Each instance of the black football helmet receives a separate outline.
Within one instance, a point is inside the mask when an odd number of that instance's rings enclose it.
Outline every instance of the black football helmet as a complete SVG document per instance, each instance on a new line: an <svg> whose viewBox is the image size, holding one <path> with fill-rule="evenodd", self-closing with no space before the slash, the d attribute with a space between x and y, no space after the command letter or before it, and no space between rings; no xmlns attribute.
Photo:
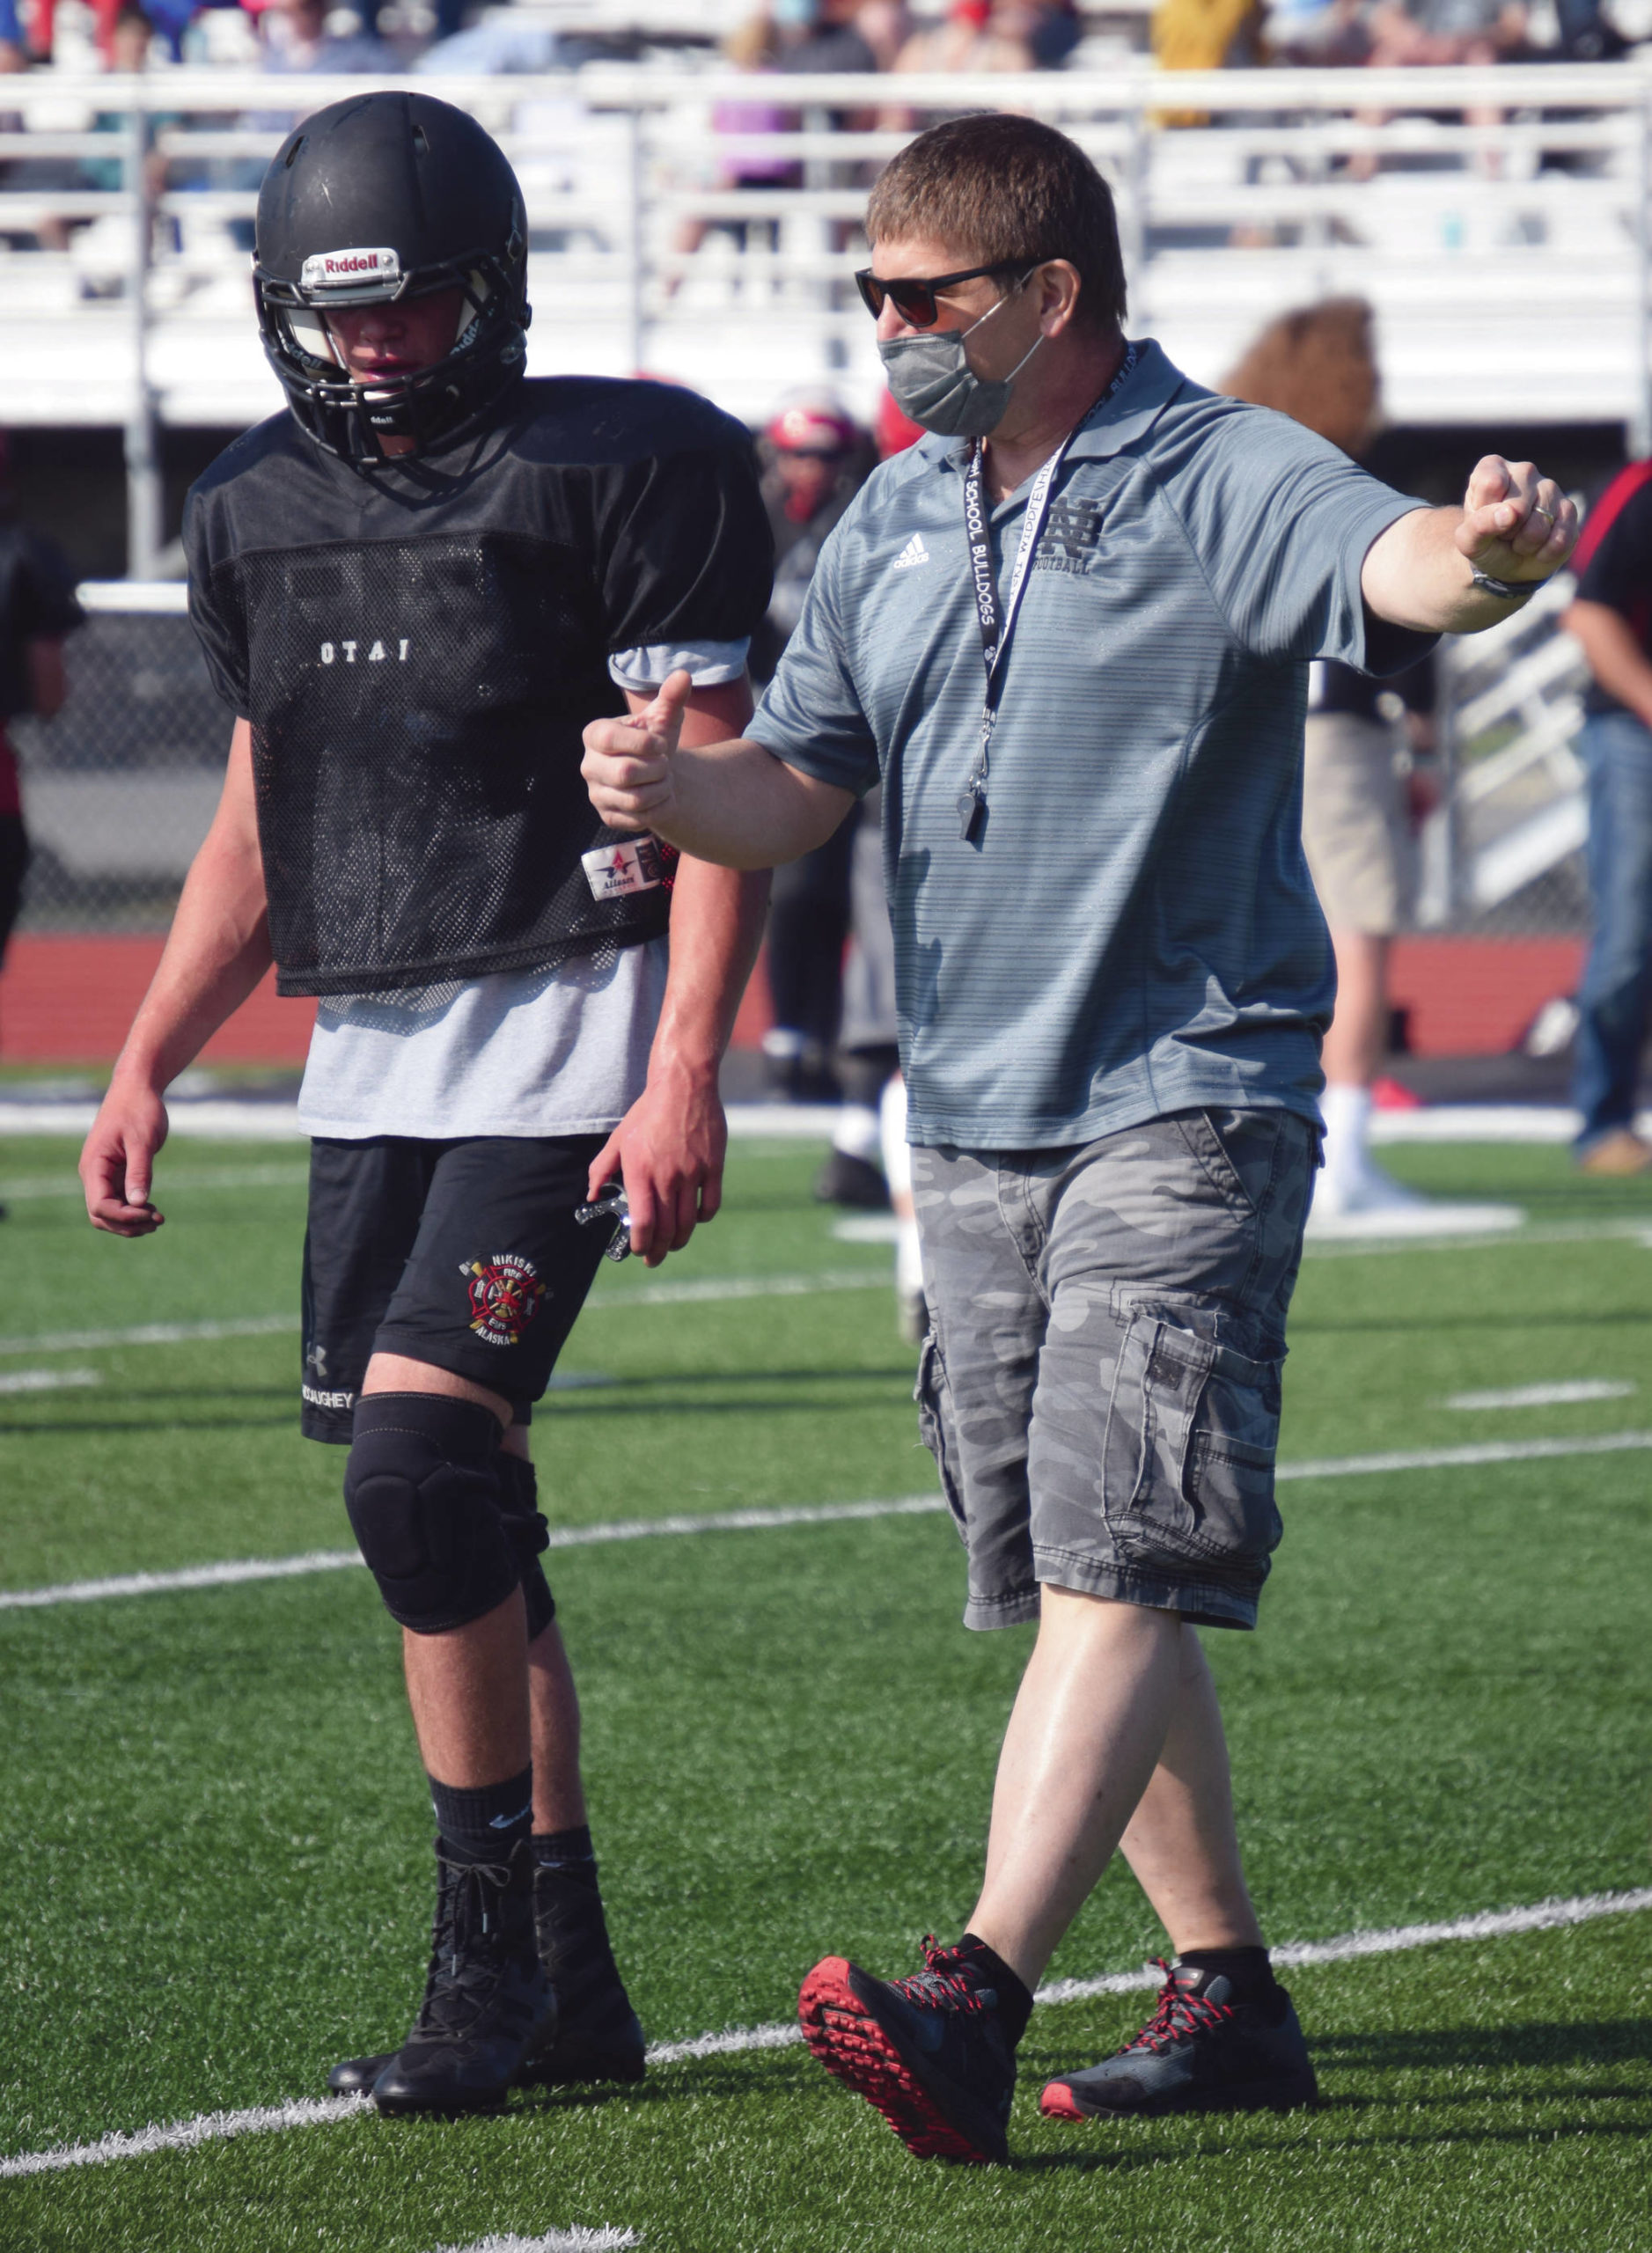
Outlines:
<svg viewBox="0 0 1652 2253"><path fill-rule="evenodd" d="M263 344L299 423L323 448L367 468L385 459L383 437L410 437L416 452L460 438L486 422L524 371L527 325L525 210L518 181L501 148L471 116L424 93L373 91L319 110L295 128L271 164L261 188L256 221L254 293ZM329 309L422 297L458 287L465 295L459 336L446 358L411 377L371 386L353 380L337 358L325 321Z"/></svg>

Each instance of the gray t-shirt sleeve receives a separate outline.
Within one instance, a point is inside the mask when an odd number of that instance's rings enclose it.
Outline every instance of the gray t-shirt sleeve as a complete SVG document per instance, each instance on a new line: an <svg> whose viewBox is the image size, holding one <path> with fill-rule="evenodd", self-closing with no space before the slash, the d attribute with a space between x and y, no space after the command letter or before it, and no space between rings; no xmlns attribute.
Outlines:
<svg viewBox="0 0 1652 2253"><path fill-rule="evenodd" d="M863 796L880 780L877 747L852 676L838 596L841 540L852 518L847 516L827 538L811 580L800 619L745 734L786 763L813 777Z"/></svg>
<svg viewBox="0 0 1652 2253"><path fill-rule="evenodd" d="M1200 443L1168 466L1164 490L1180 521L1231 634L1251 655L1276 661L1331 658L1365 671L1389 673L1417 662L1438 638L1389 625L1368 613L1361 591L1362 564L1372 544L1392 522L1427 503L1401 495L1358 467L1347 455L1282 415L1246 407L1222 411L1200 434Z"/></svg>

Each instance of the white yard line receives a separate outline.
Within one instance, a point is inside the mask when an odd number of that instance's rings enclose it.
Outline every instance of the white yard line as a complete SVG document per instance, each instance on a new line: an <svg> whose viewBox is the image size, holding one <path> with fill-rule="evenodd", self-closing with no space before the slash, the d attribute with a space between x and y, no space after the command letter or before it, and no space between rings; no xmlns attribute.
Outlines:
<svg viewBox="0 0 1652 2253"><path fill-rule="evenodd" d="M194 1172L165 1168L161 1186L168 1193L179 1189L240 1189L253 1187L305 1187L310 1177L307 1165L288 1162ZM85 1193L71 1171L64 1173L21 1177L0 1182L0 1204L61 1198L80 1202Z"/></svg>
<svg viewBox="0 0 1652 2253"><path fill-rule="evenodd" d="M639 2246L642 2241L636 2232L616 2227L590 2228L576 2227L569 2230L555 2230L532 2236L492 2234L467 2247L437 2249L437 2253L622 2253L622 2249Z"/></svg>
<svg viewBox="0 0 1652 2253"><path fill-rule="evenodd" d="M1272 1949L1273 1962L1281 1967L1336 1963L1443 1943L1480 1941L1579 1925L1602 1918L1652 1910L1652 1888L1546 1901L1518 1908L1480 1912L1457 1919L1346 1934L1325 1941L1287 1943ZM109 2133L96 2141L0 2158L0 2178L33 2176L202 2146L243 2136L349 2120L370 2108L369 2098L349 2097L328 2100L295 2100L282 2105L206 2114L169 2126L152 2125L131 2134ZM656 2044L647 2051L649 2064L657 2067L710 2057L755 2052L796 2045L802 2038L796 2022L787 2022L706 2034L686 2041ZM1156 1989L1162 1977L1155 1968L1146 1966L1092 1979L1056 1981L1040 1989L1036 1999L1041 2006ZM468 2253L580 2243L577 2234L571 2239L485 2240ZM590 2242L628 2243L630 2239L612 2237Z"/></svg>
<svg viewBox="0 0 1652 2253"><path fill-rule="evenodd" d="M941 1513L947 1506L938 1494L820 1505L679 1515L552 1530L548 1547L556 1550L722 1532L759 1532L802 1526ZM1284 1462L1275 1469L1278 1482L1315 1480L1652 1449L1652 1431L1503 1442L1491 1442L1442 1449ZM289 1578L356 1567L361 1560L355 1551L323 1551L278 1559L231 1561L159 1572L114 1576L0 1593L0 1611L38 1608Z"/></svg>
<svg viewBox="0 0 1652 2253"><path fill-rule="evenodd" d="M1448 1397L1442 1404L1449 1410L1465 1412L1491 1411L1577 1404L1626 1398L1634 1394L1638 1387L1630 1381L1605 1379L1582 1379L1532 1384L1501 1390L1468 1391Z"/></svg>
<svg viewBox="0 0 1652 2253"><path fill-rule="evenodd" d="M96 1386L103 1382L100 1373L91 1369L27 1369L0 1374L0 1396L28 1394Z"/></svg>
<svg viewBox="0 0 1652 2253"><path fill-rule="evenodd" d="M1566 1143L1575 1139L1581 1127L1581 1114L1562 1104L1444 1104L1373 1114L1370 1131L1374 1142ZM180 1097L168 1104L172 1137L271 1141L303 1141L296 1104L246 1097ZM727 1107L731 1136L827 1143L840 1116L833 1106L736 1102ZM24 1093L0 1097L0 1137L24 1135L84 1137L99 1107L91 1098L32 1100ZM1637 1132L1652 1135L1652 1113L1641 1113L1635 1121Z"/></svg>
<svg viewBox="0 0 1652 2253"><path fill-rule="evenodd" d="M629 1308L806 1296L818 1293L888 1288L888 1278L879 1270L828 1270L811 1273L652 1282L598 1291L586 1303L586 1313L601 1313ZM295 1312L213 1320L146 1324L121 1328L88 1329L0 1337L0 1355L179 1344L297 1332L301 1325Z"/></svg>
<svg viewBox="0 0 1652 2253"><path fill-rule="evenodd" d="M1370 1475L1405 1471L1446 1469L1487 1464L1652 1449L1652 1431L1630 1431L1597 1435L1472 1443L1454 1447L1279 1463L1275 1479L1284 1481Z"/></svg>
<svg viewBox="0 0 1652 2253"><path fill-rule="evenodd" d="M217 1320L157 1323L119 1328L84 1329L0 1338L0 1355L183 1343L297 1332L300 1325L297 1315L286 1313Z"/></svg>

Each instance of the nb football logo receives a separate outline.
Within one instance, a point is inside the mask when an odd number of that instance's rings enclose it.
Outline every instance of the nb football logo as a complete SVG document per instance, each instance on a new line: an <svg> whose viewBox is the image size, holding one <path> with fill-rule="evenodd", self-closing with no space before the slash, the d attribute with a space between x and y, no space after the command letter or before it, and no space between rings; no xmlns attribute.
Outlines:
<svg viewBox="0 0 1652 2253"><path fill-rule="evenodd" d="M1074 575L1084 575L1098 551L1102 515L1101 508L1084 501L1059 498L1052 503L1035 561L1035 569Z"/></svg>
<svg viewBox="0 0 1652 2253"><path fill-rule="evenodd" d="M389 642L376 638L369 644L360 638L324 641L319 647L319 660L322 664L368 663L407 663L411 642L406 638L395 639Z"/></svg>

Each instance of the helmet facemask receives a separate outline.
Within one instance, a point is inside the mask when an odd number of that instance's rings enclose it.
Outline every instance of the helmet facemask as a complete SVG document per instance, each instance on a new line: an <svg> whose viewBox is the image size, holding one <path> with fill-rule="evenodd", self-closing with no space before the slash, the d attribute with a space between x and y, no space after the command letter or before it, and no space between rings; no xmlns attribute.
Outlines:
<svg viewBox="0 0 1652 2253"><path fill-rule="evenodd" d="M520 225L514 227L503 257L486 250L404 272L394 249L368 249L318 253L305 259L302 279L296 283L254 267L254 293L262 341L299 423L324 449L367 469L390 459L382 440L407 437L415 455L460 439L482 424L523 371L530 311L525 299L525 243ZM332 311L410 300L456 289L462 294L459 334L448 354L428 368L389 380L359 381L346 371L326 319Z"/></svg>

